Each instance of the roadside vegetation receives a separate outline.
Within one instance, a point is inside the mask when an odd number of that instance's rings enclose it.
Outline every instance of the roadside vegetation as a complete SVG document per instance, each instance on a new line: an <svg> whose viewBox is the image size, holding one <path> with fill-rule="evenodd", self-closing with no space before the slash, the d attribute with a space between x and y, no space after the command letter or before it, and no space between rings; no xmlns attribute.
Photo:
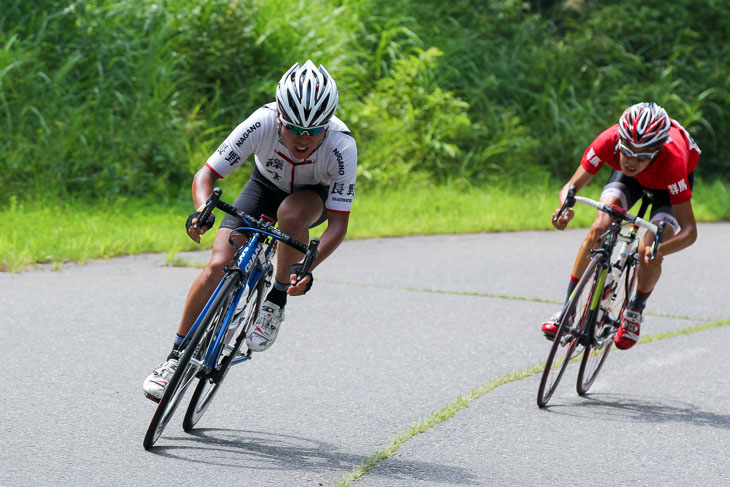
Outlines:
<svg viewBox="0 0 730 487"><path fill-rule="evenodd" d="M720 1L647 2L578 0L529 1L293 0L191 0L183 3L154 0L82 0L67 4L53 0L5 0L0 11L0 210L6 229L0 238L0 269L17 271L35 263L62 263L131 253L187 250L194 246L180 230L190 207L190 182L193 174L229 131L257 106L272 100L277 79L293 62L311 59L326 66L337 80L342 98L338 115L352 128L359 145L358 192L348 238L548 228L556 193L596 133L616 121L624 107L642 100L656 100L689 130L703 150L694 201L700 221L730 220L730 161L730 44L730 10ZM233 196L249 174L241 169L225 180L226 195Z"/></svg>
<svg viewBox="0 0 730 487"><path fill-rule="evenodd" d="M64 262L84 263L88 260L140 253L165 252L170 265L189 265L183 260L177 259L177 252L211 248L212 234L204 235L200 246L188 238L184 230L184 223L190 210L189 202L167 205L134 199L119 199L112 202L98 202L92 205L82 201L49 204L45 202L19 203L14 199L0 214L5 228L0 244L0 270L18 272L42 263L58 269ZM559 185L546 183L520 187L475 187L456 182L450 185L377 189L359 195L351 217L348 238L360 238L552 229L549 218L556 206ZM711 184L701 183L695 187L696 200L694 208L698 219L706 222L730 218L730 196L726 185L716 182ZM570 228L589 226L596 214L592 210L580 208ZM599 197L601 184L590 184L582 194L595 198ZM318 236L325 229L325 224L312 230L312 236ZM239 192L224 190L224 196L234 196Z"/></svg>

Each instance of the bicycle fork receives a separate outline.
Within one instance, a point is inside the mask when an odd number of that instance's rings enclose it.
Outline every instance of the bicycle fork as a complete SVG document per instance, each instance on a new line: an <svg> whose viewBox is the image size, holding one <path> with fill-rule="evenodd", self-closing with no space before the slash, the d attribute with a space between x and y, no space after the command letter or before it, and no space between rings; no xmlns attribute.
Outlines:
<svg viewBox="0 0 730 487"><path fill-rule="evenodd" d="M589 305L588 313L586 313L587 321L579 338L579 342L586 347L602 348L606 327L601 332L599 336L596 335L595 327L602 323L610 321L610 317L608 317L606 309L601 305L605 300L606 281L609 274L609 266L604 266L599 274L598 281L594 289Z"/></svg>

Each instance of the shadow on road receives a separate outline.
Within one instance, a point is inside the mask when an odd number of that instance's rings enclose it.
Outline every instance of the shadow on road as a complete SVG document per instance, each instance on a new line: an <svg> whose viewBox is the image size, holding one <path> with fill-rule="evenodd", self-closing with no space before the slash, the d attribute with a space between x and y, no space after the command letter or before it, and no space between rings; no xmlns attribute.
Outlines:
<svg viewBox="0 0 730 487"><path fill-rule="evenodd" d="M214 428L194 429L190 434L173 437L168 436L167 440L176 444L157 446L150 451L160 456L209 465L230 467L253 471L262 470L276 470L305 471L309 473L324 473L329 472L345 474L367 460L365 456L340 452L330 443L295 436L257 431ZM461 468L424 462L402 461L391 457L368 474L383 477L416 480L427 480L444 484L477 485L477 477L467 470Z"/></svg>
<svg viewBox="0 0 730 487"><path fill-rule="evenodd" d="M545 410L550 412L568 416L593 417L599 417L603 420L619 422L638 422L655 424L670 423L677 423L730 430L730 415L725 415L699 409L697 404L679 401L669 401L665 398L639 397L620 394L588 393L582 401L564 405L549 405Z"/></svg>

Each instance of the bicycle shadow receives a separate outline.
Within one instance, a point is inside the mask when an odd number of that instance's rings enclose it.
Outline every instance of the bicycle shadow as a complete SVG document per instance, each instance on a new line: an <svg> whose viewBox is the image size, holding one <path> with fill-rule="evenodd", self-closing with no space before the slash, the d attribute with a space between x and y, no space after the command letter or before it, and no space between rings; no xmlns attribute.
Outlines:
<svg viewBox="0 0 730 487"><path fill-rule="evenodd" d="M638 397L625 394L597 393L590 393L583 397L582 401L564 405L552 405L545 409L552 412L568 416L593 417L605 421L647 423L654 424L679 423L697 426L730 430L730 415L716 413L699 409L697 404L681 401L655 397Z"/></svg>
<svg viewBox="0 0 730 487"><path fill-rule="evenodd" d="M259 431L218 428L199 428L181 436L167 436L167 441L174 441L175 445L159 445L152 449L152 453L163 457L195 463L254 471L305 471L318 474L330 472L339 475L349 472L368 458L362 455L343 453L330 443L292 435L271 433ZM463 468L425 462L406 461L390 457L366 474L415 481L433 481L444 484L478 485L478 476Z"/></svg>

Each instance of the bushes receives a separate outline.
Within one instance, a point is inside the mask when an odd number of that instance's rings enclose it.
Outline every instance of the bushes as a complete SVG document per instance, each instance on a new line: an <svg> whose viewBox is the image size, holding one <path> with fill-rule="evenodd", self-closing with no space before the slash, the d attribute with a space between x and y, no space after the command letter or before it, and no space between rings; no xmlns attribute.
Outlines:
<svg viewBox="0 0 730 487"><path fill-rule="evenodd" d="M3 186L10 186L18 193L69 195L100 197L168 190L190 179L186 163L180 164L181 138L200 129L196 119L188 115L190 80L170 41L177 27L175 20L150 3L96 2L77 2L63 9L48 7L23 14L20 8L15 9L22 22L3 22L3 28L15 24L8 39L17 38L19 63L7 72L12 79L2 78L2 107L8 112L3 129L12 134L6 167L1 172ZM0 60L0 72L11 67Z"/></svg>
<svg viewBox="0 0 730 487"><path fill-rule="evenodd" d="M361 151L358 177L368 182L375 181L382 183L401 184L435 176L441 179L447 176L461 173L460 163L465 157L455 140L468 140L470 121L466 113L468 105L437 86L433 79L432 72L441 53L436 48L396 60L388 76L380 79L355 113L351 123L356 129L360 139L369 141Z"/></svg>
<svg viewBox="0 0 730 487"><path fill-rule="evenodd" d="M90 198L154 194L188 198L191 175L232 127L259 105L272 100L277 78L294 62L310 58L327 66L338 82L342 98L338 114L357 135L360 149L360 184L371 187L417 181L441 182L462 177L476 184L498 178L567 178L588 143L601 130L616 121L624 107L642 100L656 100L687 128L704 151L699 171L706 176L730 178L730 166L727 162L730 103L730 12L719 1L688 0L671 5L651 0L638 5L627 0L601 3L587 0L548 2L493 1L321 0L218 0L179 2L144 0L82 0L66 6L42 0L7 0L0 11L0 127L5 135L0 141L0 169L1 203L12 194L75 196Z"/></svg>

